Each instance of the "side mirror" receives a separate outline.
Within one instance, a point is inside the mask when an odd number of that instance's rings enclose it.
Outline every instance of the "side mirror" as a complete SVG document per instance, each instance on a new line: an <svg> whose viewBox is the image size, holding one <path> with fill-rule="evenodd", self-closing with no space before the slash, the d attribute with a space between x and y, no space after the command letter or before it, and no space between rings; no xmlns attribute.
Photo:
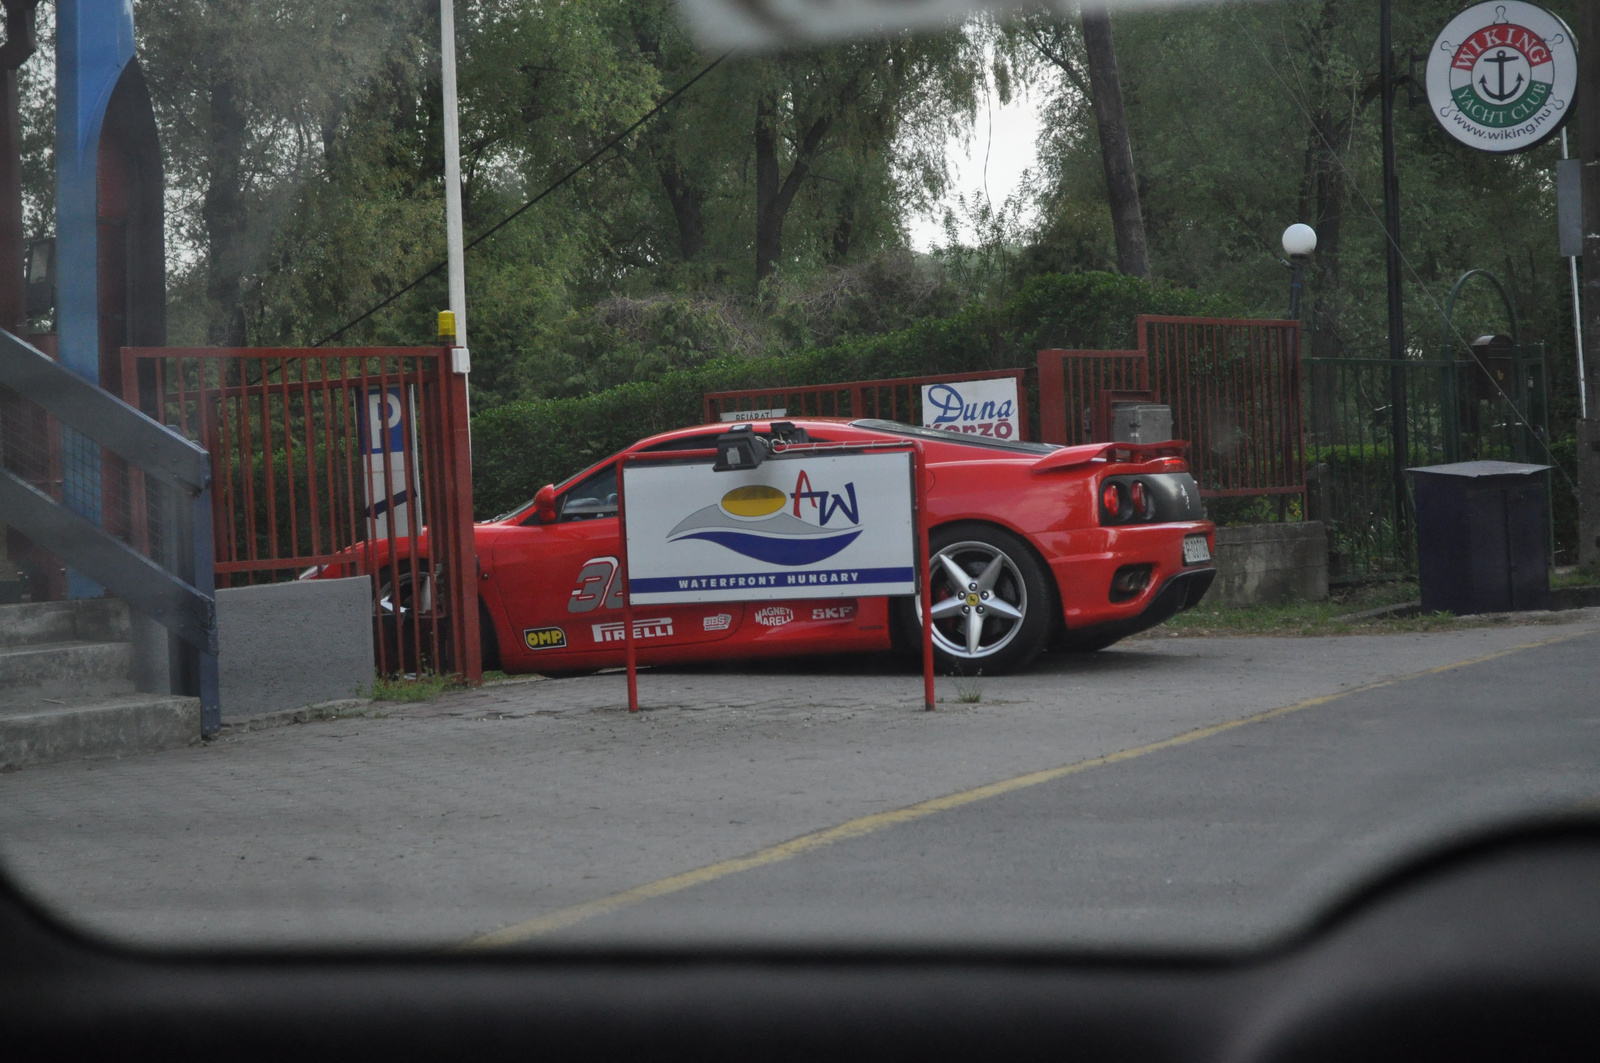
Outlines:
<svg viewBox="0 0 1600 1063"><path fill-rule="evenodd" d="M534 507L537 520L541 523L552 523L557 519L556 499L554 485L548 484L539 489L534 498Z"/></svg>

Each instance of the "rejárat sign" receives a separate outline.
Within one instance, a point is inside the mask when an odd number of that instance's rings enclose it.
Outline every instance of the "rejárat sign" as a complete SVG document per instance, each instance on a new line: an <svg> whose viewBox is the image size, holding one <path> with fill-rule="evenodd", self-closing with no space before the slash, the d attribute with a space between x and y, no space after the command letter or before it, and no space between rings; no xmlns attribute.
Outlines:
<svg viewBox="0 0 1600 1063"><path fill-rule="evenodd" d="M1429 55L1426 82L1431 109L1443 128L1459 142L1482 151L1503 154L1527 151L1556 133L1570 116L1576 96L1578 60L1574 34L1558 16L1537 5L1516 0L1496 0L1471 7L1454 17L1437 38Z"/></svg>

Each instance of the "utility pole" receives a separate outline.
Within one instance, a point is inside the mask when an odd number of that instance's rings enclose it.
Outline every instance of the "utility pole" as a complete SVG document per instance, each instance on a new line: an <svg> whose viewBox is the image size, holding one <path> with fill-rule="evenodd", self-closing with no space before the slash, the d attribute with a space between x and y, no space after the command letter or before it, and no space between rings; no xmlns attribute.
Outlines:
<svg viewBox="0 0 1600 1063"><path fill-rule="evenodd" d="M1600 5L1591 1L1580 5L1578 18L1579 72L1575 120L1578 126L1579 156L1582 162L1583 244L1582 322L1583 346L1588 355L1586 394L1591 398L1590 417L1578 423L1579 564L1600 566L1600 419L1593 415L1600 406Z"/></svg>
<svg viewBox="0 0 1600 1063"><path fill-rule="evenodd" d="M440 0L441 26L441 78L443 90L443 126L445 157L445 183L449 304L455 323L455 344L458 349L454 371L463 374L470 372L470 361L467 352L467 324L464 269L464 227L461 191L455 30L453 15L453 0Z"/></svg>
<svg viewBox="0 0 1600 1063"><path fill-rule="evenodd" d="M1392 0L1380 0L1380 45L1381 129L1390 373L1390 406L1393 490L1396 541L1403 552L1409 540L1405 472L1408 461L1406 376L1403 361L1406 353L1402 296L1402 261L1399 242L1399 197L1395 158L1394 131L1395 77L1392 38Z"/></svg>

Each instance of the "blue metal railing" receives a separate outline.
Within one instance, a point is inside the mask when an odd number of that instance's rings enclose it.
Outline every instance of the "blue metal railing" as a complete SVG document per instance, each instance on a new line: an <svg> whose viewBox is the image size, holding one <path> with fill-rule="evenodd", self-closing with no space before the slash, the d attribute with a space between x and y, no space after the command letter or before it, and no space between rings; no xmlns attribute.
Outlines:
<svg viewBox="0 0 1600 1063"><path fill-rule="evenodd" d="M16 336L0 329L0 389L8 389L0 409L4 460L0 462L0 519L65 563L77 574L127 601L132 609L162 625L172 637L171 691L200 697L203 735L214 734L220 726L209 455L204 449L174 433L123 400L80 377Z"/></svg>

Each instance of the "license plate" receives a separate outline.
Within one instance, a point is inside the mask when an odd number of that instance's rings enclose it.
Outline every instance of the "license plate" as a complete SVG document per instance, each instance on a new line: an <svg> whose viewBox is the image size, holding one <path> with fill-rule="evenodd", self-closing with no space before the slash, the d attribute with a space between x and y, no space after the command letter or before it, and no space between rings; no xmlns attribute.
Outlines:
<svg viewBox="0 0 1600 1063"><path fill-rule="evenodd" d="M1212 560L1206 537L1202 535L1186 536L1183 543L1184 564L1193 564Z"/></svg>

